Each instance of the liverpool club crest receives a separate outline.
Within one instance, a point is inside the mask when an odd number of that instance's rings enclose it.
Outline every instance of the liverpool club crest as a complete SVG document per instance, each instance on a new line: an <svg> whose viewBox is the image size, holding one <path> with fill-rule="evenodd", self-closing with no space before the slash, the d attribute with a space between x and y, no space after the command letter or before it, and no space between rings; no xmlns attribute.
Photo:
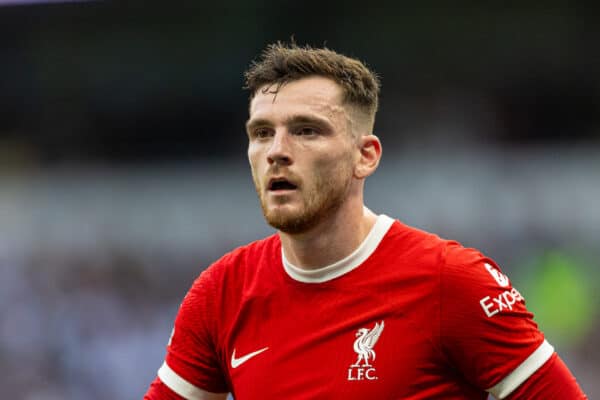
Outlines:
<svg viewBox="0 0 600 400"><path fill-rule="evenodd" d="M354 351L357 353L357 357L356 362L352 364L348 370L348 380L376 380L375 369L372 364L376 357L374 347L378 340L384 328L384 320L379 323L375 323L375 325L372 329L364 328L360 328L356 333L356 339L353 346Z"/></svg>

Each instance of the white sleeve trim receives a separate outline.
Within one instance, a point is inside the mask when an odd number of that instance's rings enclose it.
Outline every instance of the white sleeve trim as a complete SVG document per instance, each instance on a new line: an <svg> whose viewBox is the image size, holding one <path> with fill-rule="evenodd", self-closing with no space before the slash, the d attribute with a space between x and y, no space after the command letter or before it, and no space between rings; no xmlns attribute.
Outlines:
<svg viewBox="0 0 600 400"><path fill-rule="evenodd" d="M554 348L545 339L542 344L525 360L514 370L501 381L491 388L486 390L498 399L502 399L509 395L539 369L554 354Z"/></svg>
<svg viewBox="0 0 600 400"><path fill-rule="evenodd" d="M176 393L188 400L202 400L205 393L205 391L193 385L181 377L170 368L165 361L158 371L158 376L163 383Z"/></svg>

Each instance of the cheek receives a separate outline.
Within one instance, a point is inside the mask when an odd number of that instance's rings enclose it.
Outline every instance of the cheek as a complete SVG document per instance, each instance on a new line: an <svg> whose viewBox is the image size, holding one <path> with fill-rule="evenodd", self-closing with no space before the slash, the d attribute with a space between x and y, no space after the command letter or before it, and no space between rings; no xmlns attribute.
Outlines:
<svg viewBox="0 0 600 400"><path fill-rule="evenodd" d="M345 152L344 152L334 157L328 157L321 159L315 161L314 168L315 180L322 186L329 186L340 181L346 181L352 173L352 156Z"/></svg>
<svg viewBox="0 0 600 400"><path fill-rule="evenodd" d="M250 162L252 162L252 160L255 155L256 151L255 146L254 146L251 144L249 144L247 150L247 155Z"/></svg>
<svg viewBox="0 0 600 400"><path fill-rule="evenodd" d="M258 162L259 158L257 157L255 153L252 153L249 149L248 154L248 159L250 166L251 174L253 179L255 183L255 185L258 185L260 180L258 174L259 167Z"/></svg>
<svg viewBox="0 0 600 400"><path fill-rule="evenodd" d="M257 166L259 159L260 161L259 152L256 146L252 145L249 145L247 153L248 159L252 169L255 170L253 169Z"/></svg>
<svg viewBox="0 0 600 400"><path fill-rule="evenodd" d="M331 149L325 156L316 161L316 167L325 170L334 170L338 171L344 170L354 163L354 155L349 148L343 146L339 146L339 147Z"/></svg>

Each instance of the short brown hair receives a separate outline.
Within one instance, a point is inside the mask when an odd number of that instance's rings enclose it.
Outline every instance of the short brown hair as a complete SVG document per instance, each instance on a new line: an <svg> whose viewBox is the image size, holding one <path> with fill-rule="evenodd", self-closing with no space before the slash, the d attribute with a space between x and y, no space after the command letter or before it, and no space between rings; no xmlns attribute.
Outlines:
<svg viewBox="0 0 600 400"><path fill-rule="evenodd" d="M258 90L265 85L275 85L275 92L283 85L288 82L315 75L330 78L342 87L344 97L343 101L355 106L364 113L370 121L371 128L378 106L378 95L380 87L380 82L378 76L360 61L341 54L327 48L315 48L308 46L299 46L295 43L287 44L277 42L266 47L258 61L254 61L245 73L245 84L244 88L250 90L250 99L252 99Z"/></svg>

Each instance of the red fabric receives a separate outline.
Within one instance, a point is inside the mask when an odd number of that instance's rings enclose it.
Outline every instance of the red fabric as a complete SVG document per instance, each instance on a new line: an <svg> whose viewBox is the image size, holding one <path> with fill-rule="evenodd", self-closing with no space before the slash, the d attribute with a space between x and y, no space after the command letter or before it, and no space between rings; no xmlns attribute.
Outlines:
<svg viewBox="0 0 600 400"><path fill-rule="evenodd" d="M577 383L576 380L562 360L555 353L549 361L547 362L525 382L505 399L510 400L579 400L587 399L587 397Z"/></svg>
<svg viewBox="0 0 600 400"><path fill-rule="evenodd" d="M162 383L158 377L152 382L143 400L185 400L184 398L176 394L163 383Z"/></svg>
<svg viewBox="0 0 600 400"><path fill-rule="evenodd" d="M222 317L218 307L214 303L217 298L217 281L212 277L216 268L209 268L203 272L193 285L183 300L176 318L173 333L167 349L166 361L170 368L186 381L195 386L210 392L222 393L230 391L222 361L219 357L216 341L219 336L216 326Z"/></svg>
<svg viewBox="0 0 600 400"><path fill-rule="evenodd" d="M446 265L442 272L441 297L441 342L451 364L460 370L462 375L476 387L485 388L493 387L517 367L543 343L544 337L533 320L533 315L526 309L524 300L493 260L487 258L474 249L466 249L455 243L450 243L446 250Z"/></svg>
<svg viewBox="0 0 600 400"><path fill-rule="evenodd" d="M497 384L535 351L544 340L520 296L494 262L477 251L410 227L396 221L374 251L360 266L341 276L321 283L306 283L295 280L283 269L280 239L276 235L237 249L221 258L200 275L184 300L176 319L174 334L167 350L166 363L178 376L196 387L212 392L232 392L234 397L246 400L283 398L296 400L320 398L349 400L371 398L482 400L488 398L485 390ZM367 364L359 355L357 343L359 337L377 328L383 326ZM233 356L237 359L267 347L264 351L234 368L231 361ZM155 382L149 391L158 390L165 389Z"/></svg>

